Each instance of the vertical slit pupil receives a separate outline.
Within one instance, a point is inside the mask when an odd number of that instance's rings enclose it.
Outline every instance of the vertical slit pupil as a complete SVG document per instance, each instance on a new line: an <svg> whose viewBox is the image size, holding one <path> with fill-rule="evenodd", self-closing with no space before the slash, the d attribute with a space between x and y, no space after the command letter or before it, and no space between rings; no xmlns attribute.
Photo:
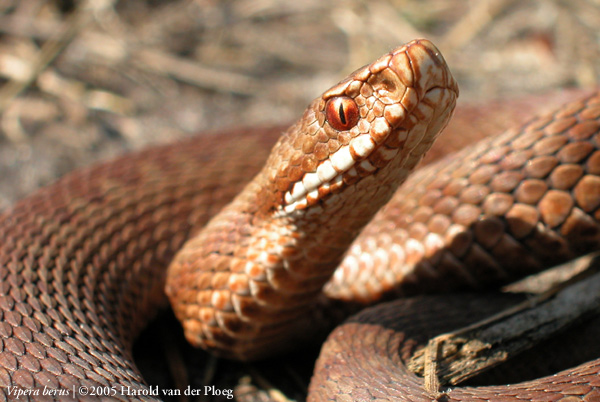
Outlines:
<svg viewBox="0 0 600 402"><path fill-rule="evenodd" d="M347 124L346 117L344 111L344 109L343 102L340 102L338 111L340 119L343 125L345 125Z"/></svg>

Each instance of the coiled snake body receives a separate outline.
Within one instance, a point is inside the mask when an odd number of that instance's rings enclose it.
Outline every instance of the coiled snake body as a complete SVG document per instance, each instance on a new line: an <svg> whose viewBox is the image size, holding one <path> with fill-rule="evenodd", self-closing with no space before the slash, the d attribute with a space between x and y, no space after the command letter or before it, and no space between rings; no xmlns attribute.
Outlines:
<svg viewBox="0 0 600 402"><path fill-rule="evenodd" d="M405 45L356 72L312 102L302 118L282 135L262 168L276 131L257 130L206 137L153 149L74 173L18 203L0 218L0 385L6 400L12 387L61 389L122 385L143 389L143 380L133 367L130 347L139 330L164 302L164 286L189 341L227 356L250 359L277 352L315 327L322 315L315 306L328 306L336 299L372 302L391 293L411 293L418 289L477 287L506 282L597 248L599 232L596 214L600 201L599 98L596 94L430 167L410 178L408 195L397 195L374 217L427 151L451 115L458 89L439 52L430 42L422 40ZM385 329L384 339L373 343L391 353L394 375L386 372L376 353L359 362L364 379L354 372L347 375L338 367L350 363L338 353L344 348L338 339L321 357L311 387L311 400L431 400L418 377L407 373L397 352L402 343ZM576 395L587 401L599 396L600 361L594 361L555 376L516 386L489 388L458 388L446 394L447 400L558 400L561 396Z"/></svg>

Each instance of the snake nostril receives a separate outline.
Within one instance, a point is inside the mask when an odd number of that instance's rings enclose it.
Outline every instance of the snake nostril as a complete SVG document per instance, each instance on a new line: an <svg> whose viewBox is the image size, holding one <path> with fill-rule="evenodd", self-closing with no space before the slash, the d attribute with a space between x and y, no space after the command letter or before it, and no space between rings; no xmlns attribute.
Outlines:
<svg viewBox="0 0 600 402"><path fill-rule="evenodd" d="M392 93L396 91L397 87L396 83L393 81L389 79L383 79L381 83L382 87L388 92Z"/></svg>
<svg viewBox="0 0 600 402"><path fill-rule="evenodd" d="M399 90L404 86L398 75L391 66L378 74L373 76L369 78L368 82L377 93L381 96L390 96L394 99L397 95Z"/></svg>

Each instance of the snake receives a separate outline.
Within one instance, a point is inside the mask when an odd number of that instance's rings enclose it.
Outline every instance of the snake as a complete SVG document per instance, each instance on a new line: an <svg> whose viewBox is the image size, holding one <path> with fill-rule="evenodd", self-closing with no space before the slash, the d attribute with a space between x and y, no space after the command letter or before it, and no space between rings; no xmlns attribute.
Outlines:
<svg viewBox="0 0 600 402"><path fill-rule="evenodd" d="M252 360L279 353L329 326L343 303L366 305L391 297L443 290L482 289L508 282L594 250L599 240L598 208L600 204L600 94L594 93L496 137L489 138L412 173L452 116L459 88L438 48L422 38L401 46L353 73L315 99L296 123L286 128L248 128L214 133L141 151L74 172L21 200L0 217L0 399L13 400L16 390L44 390L46 395L30 392L19 400L62 400L61 392L85 389L148 389L132 358L132 344L142 329L169 300L188 341L223 357ZM432 400L421 378L404 368L409 331L427 333L462 320L490 313L498 304L487 296L457 298L456 309L434 298L430 302L400 301L390 310L367 310L334 332L317 362L308 400ZM509 386L457 387L445 392L442 400L488 401L539 400L598 400L600 393L600 360L593 360L552 376ZM103 395L70 395L69 399L102 400ZM108 399L131 400L117 392Z"/></svg>

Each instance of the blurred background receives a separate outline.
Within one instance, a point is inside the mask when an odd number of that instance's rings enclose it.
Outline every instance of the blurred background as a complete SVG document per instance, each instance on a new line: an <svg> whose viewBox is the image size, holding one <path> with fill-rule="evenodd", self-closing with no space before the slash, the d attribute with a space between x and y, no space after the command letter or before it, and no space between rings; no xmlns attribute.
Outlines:
<svg viewBox="0 0 600 402"><path fill-rule="evenodd" d="M290 121L300 114L310 100L352 71L412 38L425 37L433 40L443 52L461 87L461 102L483 102L489 99L544 93L564 87L594 87L600 77L600 0L341 0L337 1L297 0L88 0L0 0L0 210L38 187L76 167L151 143L172 141L178 137L216 128Z"/></svg>
<svg viewBox="0 0 600 402"><path fill-rule="evenodd" d="M0 0L0 209L76 167L154 143L164 143L202 131L228 127L287 122L300 115L307 102L352 71L402 43L418 37L430 38L442 51L461 87L460 102L472 104L533 94L544 94L566 88L592 88L600 78L600 0L344 0L334 1L312 0L86 0ZM284 365L281 369L294 385L287 397L302 399L307 377ZM254 372L255 367L241 366L240 372ZM262 376L252 374L250 383ZM240 383L242 375L229 380Z"/></svg>

